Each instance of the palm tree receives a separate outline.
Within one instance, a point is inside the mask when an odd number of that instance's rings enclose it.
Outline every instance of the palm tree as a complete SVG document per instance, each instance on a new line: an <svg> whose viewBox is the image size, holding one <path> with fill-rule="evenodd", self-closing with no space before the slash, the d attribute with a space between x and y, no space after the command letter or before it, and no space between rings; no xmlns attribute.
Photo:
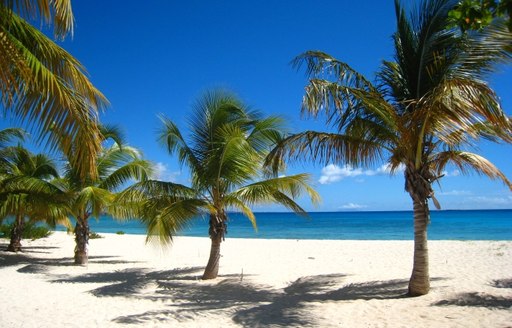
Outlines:
<svg viewBox="0 0 512 328"><path fill-rule="evenodd" d="M71 199L71 213L77 222L74 231L76 244L75 251L75 264L85 265L88 261L87 246L89 238L89 220L91 216L97 218L103 213L109 214L115 207L114 201L115 193L132 180L141 181L148 179L152 172L151 164L146 160L142 159L139 151L131 147L123 145L122 138L119 134L119 130L115 127L101 126L103 139L109 138L115 140L114 144L104 148L97 158L97 178L82 179L78 171L69 164L64 177L58 185L69 194Z"/></svg>
<svg viewBox="0 0 512 328"><path fill-rule="evenodd" d="M39 132L39 142L48 142L54 148L60 148L80 171L81 176L94 175L95 160L101 146L98 124L98 111L107 105L107 99L91 84L81 63L28 22L40 20L42 24L53 24L55 38L63 38L72 31L74 20L70 0L56 0L52 1L42 0L27 1L3 0L0 4L0 99L2 107L9 113L18 118L29 121Z"/></svg>
<svg viewBox="0 0 512 328"><path fill-rule="evenodd" d="M14 216L14 220L7 251L16 252L21 251L21 241L26 219L33 221L43 221L53 227L57 223L64 224L68 223L66 198L62 191L52 184L48 179L57 178L58 174L55 162L44 154L33 154L21 146L6 147L2 151L3 159L0 165L0 219L10 215Z"/></svg>
<svg viewBox="0 0 512 328"><path fill-rule="evenodd" d="M456 29L449 29L446 20L448 11L453 7L453 0L423 0L416 15L407 17L399 1L396 0L397 30L393 37L395 46L395 61L385 61L377 75L375 85L349 66L322 52L310 51L298 56L292 63L297 67L306 64L309 80L303 100L303 112L315 116L325 113L327 123L333 127L334 132L307 131L287 137L272 151L267 161L267 165L278 165L284 158L303 159L305 155L325 164L344 162L354 166L370 166L379 161L387 162L393 173L405 167L405 189L412 199L414 212L414 263L409 285L409 295L423 295L429 292L427 229L429 221L428 199L432 198L437 205L431 184L440 179L447 165L454 165L464 173L473 170L494 179L499 179L512 188L510 181L489 160L469 151L472 144L480 138L496 141L512 142L511 124L501 107L497 96L484 80L485 76L493 70L495 64L509 60L509 53L503 50L512 43L512 37L502 22L496 21L481 33L462 34Z"/></svg>
<svg viewBox="0 0 512 328"><path fill-rule="evenodd" d="M250 207L254 204L265 203L279 203L298 213L305 214L304 210L293 200L305 191L315 203L318 199L318 194L307 184L308 176L304 174L285 176L272 176L262 170L263 160L272 146L281 138L281 119L277 117L264 117L256 111L250 111L234 96L225 92L209 92L197 103L190 124L191 137L186 140L174 122L162 117L163 127L158 138L166 147L170 154L177 154L180 162L189 168L191 175L191 187L174 183L153 180L137 184L121 194L120 201L126 204L134 203L135 215L147 224L148 239L157 235L164 242L172 241L172 236L185 224L202 213L209 215L209 234L211 241L210 256L202 278L212 279L218 276L221 243L224 239L227 231L228 210L239 210L256 226L256 218Z"/></svg>

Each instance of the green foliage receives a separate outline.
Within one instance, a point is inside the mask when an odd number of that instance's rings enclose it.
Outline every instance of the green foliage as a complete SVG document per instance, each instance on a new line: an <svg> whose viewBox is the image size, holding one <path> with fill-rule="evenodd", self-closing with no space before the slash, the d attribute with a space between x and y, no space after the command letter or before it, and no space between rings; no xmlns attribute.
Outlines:
<svg viewBox="0 0 512 328"><path fill-rule="evenodd" d="M89 239L100 239L104 237L99 234L95 232L91 231L89 233Z"/></svg>
<svg viewBox="0 0 512 328"><path fill-rule="evenodd" d="M37 225L32 222L27 222L24 227L22 238L25 239L29 239L33 240L48 237L52 232L45 226ZM0 238L10 238L10 234L13 227L13 223L7 224L0 225Z"/></svg>
<svg viewBox="0 0 512 328"><path fill-rule="evenodd" d="M512 9L512 0L503 0L499 1L491 0L462 0L447 14L453 26L459 26L463 31L470 30L480 30L491 24L491 23L495 18L499 17L508 18L507 26L512 33L512 20L510 16Z"/></svg>
<svg viewBox="0 0 512 328"><path fill-rule="evenodd" d="M123 235L126 233L123 231L117 231L116 234L119 235Z"/></svg>

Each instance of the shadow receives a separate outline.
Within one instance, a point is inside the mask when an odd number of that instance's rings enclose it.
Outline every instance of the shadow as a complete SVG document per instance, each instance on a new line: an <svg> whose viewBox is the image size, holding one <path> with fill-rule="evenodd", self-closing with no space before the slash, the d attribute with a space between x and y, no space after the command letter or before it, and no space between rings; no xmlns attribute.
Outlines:
<svg viewBox="0 0 512 328"><path fill-rule="evenodd" d="M51 282L68 283L105 283L110 284L88 291L92 294L98 297L112 296L142 298L156 300L161 299L163 296L145 295L141 291L152 283L157 283L161 280L171 279L192 280L196 280L200 277L191 275L199 272L203 269L197 266L193 268L188 268L163 271L150 271L142 268L138 268L99 273L86 274L74 277L67 277L54 280Z"/></svg>
<svg viewBox="0 0 512 328"><path fill-rule="evenodd" d="M333 290L343 282L345 275L320 275L300 278L284 289L284 293L279 294L270 304L266 304L239 311L233 318L235 322L244 326L265 326L269 325L290 326L317 326L315 319L306 313L313 302L342 301L380 299L396 299L406 297L405 293L407 290L408 280L379 281L346 285Z"/></svg>
<svg viewBox="0 0 512 328"><path fill-rule="evenodd" d="M434 306L456 306L479 307L484 307L490 309L499 309L508 310L512 305L512 299L485 294L474 292L476 293L468 293L462 294L457 298L449 300L445 300L432 304Z"/></svg>
<svg viewBox="0 0 512 328"><path fill-rule="evenodd" d="M342 286L346 276L341 274L309 276L298 279L285 288L277 290L268 286L252 284L242 280L240 275L220 276L214 281L200 281L200 276L195 274L200 272L203 268L186 268L161 272L152 272L133 270L75 278L75 282L110 282L114 284L96 289L90 292L97 296L113 296L136 297L153 300L172 300L168 309L140 313L114 318L114 322L124 324L144 324L150 321L166 321L170 317L179 321L193 320L194 315L199 312L224 310L227 314L232 313L232 320L239 325L252 327L263 326L317 326L316 318L309 314L311 305L316 302L337 301L368 300L374 299L381 300L404 298L407 290L408 280L375 281ZM148 287L152 282L156 283L156 290L152 293L144 293L144 287Z"/></svg>
<svg viewBox="0 0 512 328"><path fill-rule="evenodd" d="M504 279L494 280L491 285L496 288L512 288L512 278L507 278L509 279Z"/></svg>
<svg viewBox="0 0 512 328"><path fill-rule="evenodd" d="M47 248L50 249L55 247L34 247L35 251L29 247L24 251L15 253L11 252L0 252L0 269L15 266L24 266L16 270L21 273L30 273L34 274L41 273L48 273L52 267L75 266L74 259L73 257L56 258L50 258L52 259L38 257L37 254L46 253L38 250ZM89 259L89 264L115 264L140 263L133 261L127 261L115 260L116 256L91 256Z"/></svg>

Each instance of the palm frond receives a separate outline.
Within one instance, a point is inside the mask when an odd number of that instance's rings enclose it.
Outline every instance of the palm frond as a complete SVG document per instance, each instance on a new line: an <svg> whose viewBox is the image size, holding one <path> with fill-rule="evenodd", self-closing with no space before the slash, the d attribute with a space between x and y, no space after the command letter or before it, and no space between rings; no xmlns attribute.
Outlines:
<svg viewBox="0 0 512 328"><path fill-rule="evenodd" d="M84 188L77 193L73 206L76 213L79 213L84 210L88 213L94 217L99 218L100 214L113 202L115 195L108 190L92 186L89 186Z"/></svg>
<svg viewBox="0 0 512 328"><path fill-rule="evenodd" d="M7 144L16 140L20 141L24 141L26 137L26 133L23 129L19 128L7 128L0 130L0 149L7 147Z"/></svg>
<svg viewBox="0 0 512 328"><path fill-rule="evenodd" d="M21 120L30 122L39 135L38 142L46 141L54 150L57 146L64 152L77 168L83 171L83 176L94 175L95 157L99 150L100 138L97 123L99 110L107 106L108 101L90 82L84 67L68 53L16 14L0 7L0 55L3 59L1 67L0 99L5 109Z"/></svg>
<svg viewBox="0 0 512 328"><path fill-rule="evenodd" d="M100 182L99 187L107 190L114 191L121 186L126 183L130 181L144 181L149 179L153 172L152 164L146 160L138 159L140 160L134 160L128 163L127 163L113 171L106 177Z"/></svg>
<svg viewBox="0 0 512 328"><path fill-rule="evenodd" d="M307 131L295 134L284 139L268 154L265 161L265 165L273 168L274 172L282 166L282 162L286 159L301 160L306 156L319 163L335 163L346 162L356 166L370 166L378 160L383 158L386 145L380 140L369 140L355 136L343 134L318 132L316 131Z"/></svg>
<svg viewBox="0 0 512 328"><path fill-rule="evenodd" d="M312 203L316 204L321 200L318 194L309 184L309 175L305 174L296 174L298 175L284 176L256 182L240 188L233 192L226 199L230 200L229 205L237 204L232 199L240 200L245 203L254 205L259 204L278 203L297 213L305 213L305 211L293 200L303 194L309 195Z"/></svg>
<svg viewBox="0 0 512 328"><path fill-rule="evenodd" d="M436 171L440 174L443 172L448 163L455 165L459 169L462 174L467 174L471 170L476 172L476 173L484 175L492 179L496 179L500 180L512 190L512 184L506 177L495 165L485 158L477 154L461 151L444 151L437 154L431 159L431 164Z"/></svg>
<svg viewBox="0 0 512 328"><path fill-rule="evenodd" d="M54 35L58 38L62 38L68 34L73 32L74 18L71 5L71 0L38 0L34 1L20 0L2 0L0 6L16 12L29 20L38 19L40 18L44 23L54 25Z"/></svg>
<svg viewBox="0 0 512 328"><path fill-rule="evenodd" d="M176 124L170 120L162 116L160 116L163 126L159 131L158 135L158 139L161 144L166 147L167 151L171 154L177 153L179 162L183 165L186 164L196 169L200 169L199 161L194 152L188 145Z"/></svg>

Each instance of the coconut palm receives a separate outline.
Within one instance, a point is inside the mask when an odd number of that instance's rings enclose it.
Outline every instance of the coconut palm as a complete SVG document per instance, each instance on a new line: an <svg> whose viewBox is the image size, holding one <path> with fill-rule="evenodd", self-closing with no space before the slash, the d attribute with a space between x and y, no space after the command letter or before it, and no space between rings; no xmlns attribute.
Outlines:
<svg viewBox="0 0 512 328"><path fill-rule="evenodd" d="M167 243L179 229L193 218L203 213L209 216L209 235L211 239L211 248L209 260L203 275L203 279L212 279L217 277L219 268L220 247L227 231L228 210L239 210L256 226L256 217L249 206L262 203L278 203L298 213L305 214L304 210L293 200L305 191L315 203L318 199L318 194L307 184L308 176L304 174L285 176L267 176L262 169L263 160L270 149L281 137L282 121L277 117L264 117L256 111L250 111L234 96L226 92L215 91L208 93L197 102L190 124L191 137L185 138L175 123L162 116L163 127L159 134L159 138L171 155L176 153L181 163L189 168L191 175L191 187L173 183L153 180L134 185L121 195L120 200L126 204L140 204L142 199L144 205L133 214L147 224L148 238L157 236Z"/></svg>
<svg viewBox="0 0 512 328"><path fill-rule="evenodd" d="M53 23L55 37L63 39L73 28L73 16L70 0L36 0L32 1L2 0L0 4L0 101L4 111L23 120L28 120L39 133L39 141L48 142L54 148L60 148L80 171L83 176L94 174L96 156L100 149L100 141L98 125L98 111L107 105L107 100L91 83L82 64L43 33L30 25L29 21L49 25Z"/></svg>
<svg viewBox="0 0 512 328"><path fill-rule="evenodd" d="M17 252L21 250L21 240L26 220L37 221L43 221L53 227L58 223L65 224L69 221L66 215L68 211L66 195L48 180L58 177L56 163L50 158L44 154L33 154L21 146L3 148L2 153L3 159L0 165L0 219L10 215L14 217L13 225L10 236L10 243L6 251Z"/></svg>
<svg viewBox="0 0 512 328"><path fill-rule="evenodd" d="M101 130L104 142L107 137L117 141L110 146L104 148L97 158L97 178L83 179L72 165L68 165L64 176L58 185L70 195L71 213L76 221L76 225L74 231L76 244L75 251L75 264L85 265L88 261L87 246L89 238L89 217L97 218L104 213L109 214L115 206L114 201L115 193L120 191L126 184L133 180L138 181L146 180L152 172L151 164L146 160L142 159L139 151L134 148L124 145L118 129L114 127L102 126Z"/></svg>
<svg viewBox="0 0 512 328"><path fill-rule="evenodd" d="M511 124L501 107L497 96L484 80L487 74L492 72L495 64L510 60L509 53L503 50L512 43L512 36L501 22L496 21L481 33L461 34L459 30L447 28L447 13L453 6L453 0L425 0L411 17L407 17L399 1L395 1L397 29L393 37L395 46L395 61L384 61L374 84L346 64L322 52L309 51L297 57L292 63L297 67L305 65L309 79L303 100L303 112L315 117L323 113L333 130L327 132L307 131L289 137L273 150L267 161L267 165L278 165L284 158L301 160L306 156L324 164L345 162L350 165L368 167L379 161L385 161L393 173L404 167L405 189L412 199L414 212L414 263L409 285L409 295L423 295L429 292L429 276L427 238L427 226L429 222L429 210L428 199L432 198L436 206L432 184L440 179L447 165L455 165L463 174L473 170L494 179L502 180L507 186L512 187L510 181L488 160L470 151L474 142L481 138L497 141L512 142Z"/></svg>

